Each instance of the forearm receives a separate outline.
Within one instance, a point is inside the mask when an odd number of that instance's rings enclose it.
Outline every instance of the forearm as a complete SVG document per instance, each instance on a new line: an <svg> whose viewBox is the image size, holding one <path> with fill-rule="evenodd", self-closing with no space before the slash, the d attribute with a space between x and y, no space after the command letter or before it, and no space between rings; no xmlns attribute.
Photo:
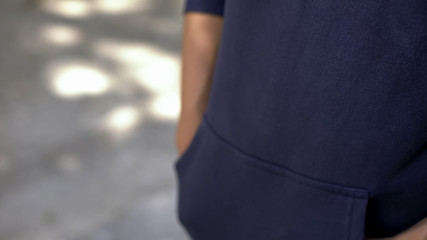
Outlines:
<svg viewBox="0 0 427 240"><path fill-rule="evenodd" d="M196 12L187 12L184 16L184 21L182 49L181 88L181 110L178 123L176 130L175 141L178 152L181 155L183 151L187 148L194 135L197 128L201 121L203 113L206 109L209 97L212 79L222 28L223 17Z"/></svg>
<svg viewBox="0 0 427 240"><path fill-rule="evenodd" d="M222 26L223 18L219 16L195 12L189 12L184 15L184 23L182 43L182 57L181 80L181 113L192 112L203 113L206 108L209 96L211 84L219 43L222 30Z"/></svg>

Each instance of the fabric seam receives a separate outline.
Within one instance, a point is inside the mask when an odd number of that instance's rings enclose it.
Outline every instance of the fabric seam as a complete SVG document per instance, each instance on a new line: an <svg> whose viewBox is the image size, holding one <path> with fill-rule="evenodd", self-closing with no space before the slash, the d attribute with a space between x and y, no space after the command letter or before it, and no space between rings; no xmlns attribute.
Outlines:
<svg viewBox="0 0 427 240"><path fill-rule="evenodd" d="M308 187L323 190L342 195L360 199L366 199L370 196L367 189L348 187L340 185L319 180L305 175L277 164L273 163L252 155L243 151L239 148L222 137L213 127L209 121L207 114L208 113L204 113L203 119L210 132L223 144L228 148L235 152L240 154L247 158L253 160L248 160L242 161L250 166L276 174L282 177L287 177L293 181L300 184L304 185Z"/></svg>
<svg viewBox="0 0 427 240"><path fill-rule="evenodd" d="M352 224L354 208L354 202L355 200L353 199L351 200L350 211L348 224L347 231L348 229L348 234L347 239L350 240L352 239Z"/></svg>

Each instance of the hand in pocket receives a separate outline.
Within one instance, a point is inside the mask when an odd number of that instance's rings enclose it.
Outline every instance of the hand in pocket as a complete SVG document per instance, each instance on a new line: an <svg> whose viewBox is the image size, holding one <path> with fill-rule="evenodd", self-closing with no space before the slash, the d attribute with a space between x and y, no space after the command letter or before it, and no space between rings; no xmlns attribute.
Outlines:
<svg viewBox="0 0 427 240"><path fill-rule="evenodd" d="M426 240L427 238L427 217L425 218L406 230L400 233L399 234L389 238L367 238L364 240Z"/></svg>
<svg viewBox="0 0 427 240"><path fill-rule="evenodd" d="M197 129L201 122L203 115L199 113L195 112L184 112L186 113L181 113L178 122L178 124L175 131L175 143L178 154L180 156L185 152L194 136Z"/></svg>

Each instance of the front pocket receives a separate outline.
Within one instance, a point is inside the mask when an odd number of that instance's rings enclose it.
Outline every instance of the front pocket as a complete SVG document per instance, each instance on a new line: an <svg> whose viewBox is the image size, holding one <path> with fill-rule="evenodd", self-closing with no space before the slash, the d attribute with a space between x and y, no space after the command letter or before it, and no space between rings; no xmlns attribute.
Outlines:
<svg viewBox="0 0 427 240"><path fill-rule="evenodd" d="M173 166L176 173L180 174L182 172L181 167L182 169L182 165L186 165L186 159L188 159L193 153L197 147L199 144L200 146L200 140L201 140L204 133L201 128L203 123L203 120L197 128L188 146L187 147L184 151L184 152L177 156L173 162Z"/></svg>
<svg viewBox="0 0 427 240"><path fill-rule="evenodd" d="M200 240L256 240L364 240L364 228L366 207L369 195L367 190L337 185L317 180L247 154L225 140L212 128L205 114L193 146L184 158L185 162L177 168L178 174L178 212L179 220L193 239Z"/></svg>

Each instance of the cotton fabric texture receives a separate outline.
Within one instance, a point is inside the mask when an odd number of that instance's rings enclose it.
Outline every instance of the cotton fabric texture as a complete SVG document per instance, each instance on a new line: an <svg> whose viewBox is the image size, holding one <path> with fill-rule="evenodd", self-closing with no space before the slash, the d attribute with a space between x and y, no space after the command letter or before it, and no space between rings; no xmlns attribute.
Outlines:
<svg viewBox="0 0 427 240"><path fill-rule="evenodd" d="M366 236L379 238L392 236L408 228L427 216L427 0L342 1L338 0L185 0L182 13L202 12L224 18L224 23L208 106L200 126L186 151L174 161L178 180L178 197L177 212L179 219L191 238L201 240L315 240L364 240Z"/></svg>

